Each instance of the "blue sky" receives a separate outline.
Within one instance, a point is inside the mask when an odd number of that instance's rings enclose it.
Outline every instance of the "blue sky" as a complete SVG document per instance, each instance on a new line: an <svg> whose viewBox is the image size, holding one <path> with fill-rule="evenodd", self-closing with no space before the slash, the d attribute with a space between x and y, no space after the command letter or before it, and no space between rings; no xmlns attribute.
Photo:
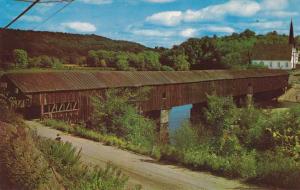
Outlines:
<svg viewBox="0 0 300 190"><path fill-rule="evenodd" d="M258 33L264 33L275 30L281 33L288 33L290 19L293 17L295 28L295 33L300 35L300 0L76 0L65 9L47 22L43 23L47 17L64 5L63 3L47 4L40 4L36 6L10 28L32 30L55 31L86 34L95 34L111 38L138 42L151 47L159 46L170 47L175 44L179 44L191 37L201 37L207 35L228 35L234 32L240 32L248 28ZM4 26L30 4L13 0L0 0L0 26Z"/></svg>

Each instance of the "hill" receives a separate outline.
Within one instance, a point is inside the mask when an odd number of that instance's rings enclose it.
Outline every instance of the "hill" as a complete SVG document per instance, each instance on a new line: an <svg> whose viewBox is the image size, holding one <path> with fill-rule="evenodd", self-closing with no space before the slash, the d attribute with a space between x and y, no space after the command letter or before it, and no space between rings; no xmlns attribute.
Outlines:
<svg viewBox="0 0 300 190"><path fill-rule="evenodd" d="M43 55L53 56L59 58L68 59L69 57L73 57L86 56L89 50L98 50L117 51L140 52L149 48L137 43L125 41L115 40L95 35L85 35L65 33L54 32L29 31L8 29L6 30L0 29L0 48L1 60L6 61L12 61L12 53L14 49L23 49L27 51L29 56L31 57Z"/></svg>

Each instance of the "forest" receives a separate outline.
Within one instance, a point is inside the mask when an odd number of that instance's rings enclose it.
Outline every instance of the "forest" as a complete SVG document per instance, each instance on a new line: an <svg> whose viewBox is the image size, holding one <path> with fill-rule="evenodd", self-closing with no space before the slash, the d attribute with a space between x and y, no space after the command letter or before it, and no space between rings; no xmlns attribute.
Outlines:
<svg viewBox="0 0 300 190"><path fill-rule="evenodd" d="M0 40L1 68L5 69L18 68L30 68L34 67L49 68L63 68L65 64L83 67L90 67L114 70L162 70L166 71L177 70L216 69L245 69L253 67L250 64L253 54L253 50L254 46L279 44L288 45L288 36L279 34L275 31L262 35L258 35L252 31L248 29L240 33L232 33L231 35L219 37L215 35L211 37L206 36L199 38L191 38L179 45L175 45L171 48L157 47L153 48L149 48L137 43L124 41L118 41L95 35L85 35L61 33L14 30L0 30ZM299 36L295 38L299 45L300 39Z"/></svg>

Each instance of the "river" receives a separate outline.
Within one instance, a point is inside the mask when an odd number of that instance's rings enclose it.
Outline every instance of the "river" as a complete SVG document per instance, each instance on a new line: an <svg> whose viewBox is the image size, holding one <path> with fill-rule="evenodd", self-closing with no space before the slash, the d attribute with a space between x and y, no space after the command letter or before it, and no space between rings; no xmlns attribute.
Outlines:
<svg viewBox="0 0 300 190"><path fill-rule="evenodd" d="M176 129L180 127L183 122L190 119L190 111L192 107L192 105L185 105L183 106L175 107L171 109L170 114L169 127L170 131L174 131ZM258 107L266 109L287 108L292 108L290 107L300 106L300 103L286 102L268 101L264 102L260 102L257 106Z"/></svg>

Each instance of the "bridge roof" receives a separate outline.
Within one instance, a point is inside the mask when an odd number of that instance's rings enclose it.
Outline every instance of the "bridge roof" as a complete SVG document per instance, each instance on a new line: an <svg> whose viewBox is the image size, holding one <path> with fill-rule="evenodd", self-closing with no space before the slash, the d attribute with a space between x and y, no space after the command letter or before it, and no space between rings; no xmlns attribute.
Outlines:
<svg viewBox="0 0 300 190"><path fill-rule="evenodd" d="M129 71L71 71L49 72L36 72L14 73L7 73L2 76L2 80L5 79L10 81L24 93L52 92L61 91L72 91L87 90L122 87L138 87L145 86L166 85L170 84L193 83L207 81L249 78L266 77L288 75L287 71L277 70L239 70L241 71L233 70L203 70L201 71Z"/></svg>

